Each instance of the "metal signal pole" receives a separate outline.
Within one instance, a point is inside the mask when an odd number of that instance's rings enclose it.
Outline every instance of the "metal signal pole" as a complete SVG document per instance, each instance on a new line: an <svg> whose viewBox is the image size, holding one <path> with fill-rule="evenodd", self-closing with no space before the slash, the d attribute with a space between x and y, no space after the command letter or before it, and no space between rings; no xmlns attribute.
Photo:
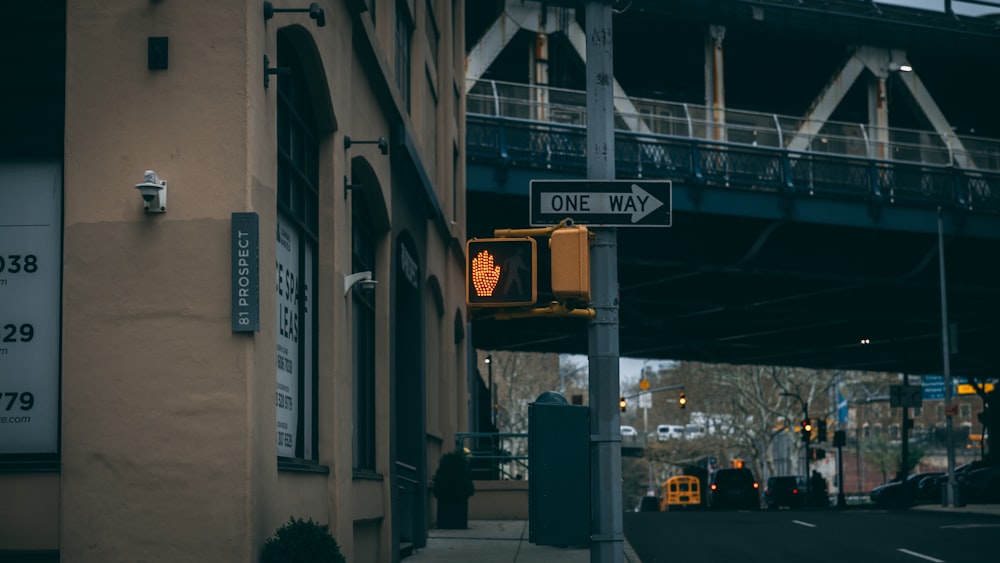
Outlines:
<svg viewBox="0 0 1000 563"><path fill-rule="evenodd" d="M591 275L592 305L596 313L588 326L588 339L591 448L591 563L622 563L624 559L620 411L616 400L620 394L619 371L619 343L617 255L617 231L613 228L594 228L595 238L591 247ZM588 180L614 180L615 164L613 86L612 12L610 0L588 0L585 10L586 44L586 131Z"/></svg>

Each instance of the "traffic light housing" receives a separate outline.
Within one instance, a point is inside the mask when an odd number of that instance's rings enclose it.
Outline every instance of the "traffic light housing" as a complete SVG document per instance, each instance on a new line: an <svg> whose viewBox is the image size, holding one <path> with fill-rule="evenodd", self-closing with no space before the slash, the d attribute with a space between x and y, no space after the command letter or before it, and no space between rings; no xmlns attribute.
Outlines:
<svg viewBox="0 0 1000 563"><path fill-rule="evenodd" d="M467 304L472 307L513 307L534 305L537 300L537 251L535 238L527 237L517 238L497 238L471 239L467 241L466 260Z"/></svg>
<svg viewBox="0 0 1000 563"><path fill-rule="evenodd" d="M805 419L800 422L801 432L801 440L807 444L810 440L813 427L810 420Z"/></svg>
<svg viewBox="0 0 1000 563"><path fill-rule="evenodd" d="M620 409L621 412L626 412L627 402L624 396L620 395L619 401Z"/></svg>
<svg viewBox="0 0 1000 563"><path fill-rule="evenodd" d="M827 439L827 421L824 419L819 419L817 422L817 442L825 442Z"/></svg>
<svg viewBox="0 0 1000 563"><path fill-rule="evenodd" d="M678 405L680 409L685 409L687 404L687 400L685 392L681 392L678 397Z"/></svg>
<svg viewBox="0 0 1000 563"><path fill-rule="evenodd" d="M551 256L551 289L554 297L558 300L573 300L589 304L590 298L590 262L589 253L590 247L589 232L586 226L574 226L556 229L550 234L549 241Z"/></svg>

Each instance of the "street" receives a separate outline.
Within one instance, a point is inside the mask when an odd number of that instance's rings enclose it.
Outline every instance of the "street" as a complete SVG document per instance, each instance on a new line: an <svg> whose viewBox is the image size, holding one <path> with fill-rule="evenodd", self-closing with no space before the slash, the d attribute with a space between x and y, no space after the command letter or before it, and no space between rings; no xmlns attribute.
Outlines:
<svg viewBox="0 0 1000 563"><path fill-rule="evenodd" d="M997 560L995 539L1000 531L1000 517L992 515L954 514L930 512L851 509L843 511L831 510L799 511L653 512L624 514L624 531L627 539L643 563L693 563L738 561L742 563L763 563L807 561L811 563L828 562L832 563L877 561L881 563L970 562Z"/></svg>

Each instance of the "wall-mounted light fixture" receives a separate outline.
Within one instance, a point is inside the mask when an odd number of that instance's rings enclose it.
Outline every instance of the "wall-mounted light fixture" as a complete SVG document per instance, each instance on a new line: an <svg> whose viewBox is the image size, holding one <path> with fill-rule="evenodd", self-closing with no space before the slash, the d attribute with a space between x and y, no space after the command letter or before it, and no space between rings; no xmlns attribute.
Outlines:
<svg viewBox="0 0 1000 563"><path fill-rule="evenodd" d="M344 291L345 298L349 293L354 285L359 284L366 289L370 289L374 288L378 281L372 279L372 271L365 271L346 275L344 281L345 288Z"/></svg>
<svg viewBox="0 0 1000 563"><path fill-rule="evenodd" d="M388 155L389 149L387 140L383 137L379 137L377 140L365 141L357 141L353 140L348 136L344 136L344 144L345 152L351 148L354 144L376 144L378 147L382 155ZM347 199L348 194L351 190L363 188L364 184L350 184L347 176L345 174L344 179L344 199Z"/></svg>
<svg viewBox="0 0 1000 563"><path fill-rule="evenodd" d="M387 141L384 137L380 137L376 140L368 141L361 141L353 140L348 136L344 136L344 142L345 150L349 149L356 144L377 144L378 147L382 155L387 155L389 151Z"/></svg>
<svg viewBox="0 0 1000 563"><path fill-rule="evenodd" d="M268 88L271 75L284 75L291 74L291 68L287 67L269 67L269 57L265 54L263 58L264 72L264 84L265 88Z"/></svg>
<svg viewBox="0 0 1000 563"><path fill-rule="evenodd" d="M898 63L890 60L889 67L890 72L913 72L913 67L907 63Z"/></svg>
<svg viewBox="0 0 1000 563"><path fill-rule="evenodd" d="M151 170L146 170L144 176L144 181L134 186L138 189L144 201L144 206L146 213L164 213L166 209L167 181L159 179L156 173Z"/></svg>
<svg viewBox="0 0 1000 563"><path fill-rule="evenodd" d="M263 4L263 12L265 21L271 19L275 13L304 12L308 12L310 17L315 20L318 27L325 27L325 11L315 2L311 3L308 8L293 9L289 8L274 8L273 3L266 0Z"/></svg>

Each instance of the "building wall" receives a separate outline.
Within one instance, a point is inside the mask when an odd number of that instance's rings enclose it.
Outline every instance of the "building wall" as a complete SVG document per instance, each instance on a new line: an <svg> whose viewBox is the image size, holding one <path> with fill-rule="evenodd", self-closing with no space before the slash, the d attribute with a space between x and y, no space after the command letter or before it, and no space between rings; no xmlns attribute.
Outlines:
<svg viewBox="0 0 1000 563"><path fill-rule="evenodd" d="M432 433L418 436L429 459L465 425L465 342L452 337L452 326L464 324L464 173L450 166L456 146L464 163L464 122L452 119L456 101L449 95L426 101L425 92L463 90L461 58L452 47L463 45L461 4L448 1L322 0L326 26L320 27L304 13L278 13L265 22L261 1L47 0L51 9L65 11L65 85L53 84L45 95L65 99L64 144L42 155L61 170L63 196L59 448L45 468L15 451L0 451L0 487L8 507L0 517L0 552L57 552L61 561L161 560L166 561L253 561L274 531L292 516L327 524L350 561L393 561L401 539L394 500L395 379L414 376L426 395L409 413ZM310 66L309 89L319 133L317 319L317 460L298 468L276 462L275 391L277 292L275 265L278 75L265 75L264 55L275 69L279 33L289 35ZM345 295L344 277L352 272L351 210L356 198L371 209L376 239L375 478L356 479L352 461L353 381L352 299ZM393 359L398 239L403 232L414 241L421 292L432 286L434 297L416 305L436 344L420 364L402 367ZM256 212L260 229L260 330L246 334L232 331L232 213ZM395 81L395 19L402 4L411 12L411 112L406 107ZM166 213L146 214L136 189L147 168L169 183ZM428 5L437 12L438 29L441 45L431 87L426 84L430 52L423 33ZM168 36L168 69L147 69L147 38ZM373 143L344 147L345 135L356 141L389 140L389 154L383 157ZM0 159L24 160L11 143L0 143ZM365 187L345 195L345 182L363 176ZM436 136L423 134L421 120L436 121ZM425 422L428 404L435 404L433 431ZM415 470L426 488L427 461ZM2 112L19 111L8 98Z"/></svg>

